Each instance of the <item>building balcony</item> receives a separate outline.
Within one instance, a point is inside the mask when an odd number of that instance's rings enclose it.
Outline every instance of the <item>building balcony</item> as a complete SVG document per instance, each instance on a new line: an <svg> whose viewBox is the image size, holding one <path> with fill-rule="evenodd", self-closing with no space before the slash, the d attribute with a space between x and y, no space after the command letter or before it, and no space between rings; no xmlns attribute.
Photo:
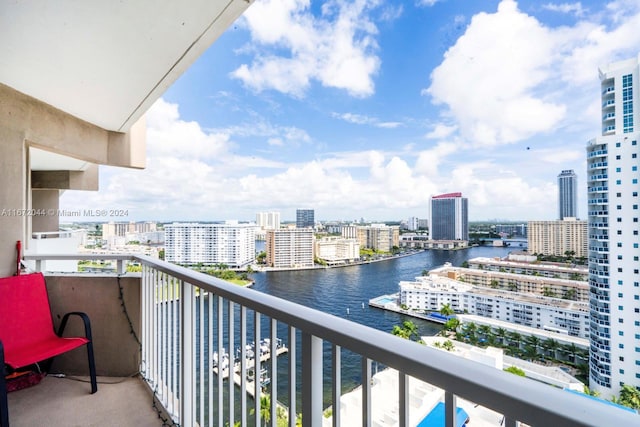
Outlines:
<svg viewBox="0 0 640 427"><path fill-rule="evenodd" d="M615 106L615 100L611 99L607 100L606 100L602 103L602 107L605 108L611 108Z"/></svg>
<svg viewBox="0 0 640 427"><path fill-rule="evenodd" d="M615 132L615 125L609 125L611 126L607 126L603 127L602 133L603 135L607 135L614 134Z"/></svg>
<svg viewBox="0 0 640 427"><path fill-rule="evenodd" d="M602 95L612 94L616 91L615 90L614 86L609 86L605 88L604 88L602 92Z"/></svg>
<svg viewBox="0 0 640 427"><path fill-rule="evenodd" d="M465 359L356 323L286 301L149 257L123 255L110 257L117 262L117 274L46 274L54 321L59 321L57 314L73 310L85 311L91 317L99 381L98 393L91 395L87 384L48 376L41 384L8 395L11 426L32 425L149 425L174 424L186 426L225 425L264 425L267 412L271 427L284 417L292 427L301 413L303 426L380 425L383 419L400 426L415 425L430 408L416 404L412 386L417 379L441 391L447 427L455 425L456 402L468 402L496 413L495 425L514 427L519 424L577 426L638 424L638 415ZM343 397L341 368L345 353L356 355L360 369L357 406ZM79 376L86 372L86 360L80 350L57 357L50 371ZM279 352L281 342L288 350L287 357L270 357L264 363L272 378L266 386L247 378L253 361ZM238 355L233 382L223 379L228 370L218 377L214 354ZM387 389L378 388L372 374L373 364L398 371ZM33 255L27 258L44 271L49 260L72 259L77 256ZM142 265L142 273L124 273L126 262L130 260ZM268 394L274 404L260 410L260 397ZM266 344L254 347L253 360L247 350L251 342ZM390 403L387 413L377 403L381 398ZM340 408L327 418L327 407ZM105 256L83 256L83 259L105 259ZM160 412L153 410L152 396ZM477 425L489 425L477 417ZM359 422L352 423L354 410Z"/></svg>

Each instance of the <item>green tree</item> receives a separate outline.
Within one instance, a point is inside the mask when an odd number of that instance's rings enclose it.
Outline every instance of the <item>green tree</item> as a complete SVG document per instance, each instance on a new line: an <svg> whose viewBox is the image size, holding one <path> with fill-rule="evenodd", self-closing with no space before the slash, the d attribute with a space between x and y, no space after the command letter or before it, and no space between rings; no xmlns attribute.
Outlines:
<svg viewBox="0 0 640 427"><path fill-rule="evenodd" d="M548 297L556 297L556 295L550 287L544 287L543 290L543 296Z"/></svg>
<svg viewBox="0 0 640 427"><path fill-rule="evenodd" d="M265 426L269 425L271 414L271 405L272 403L270 399L270 395L266 394L260 394L260 416L263 421L264 419Z"/></svg>
<svg viewBox="0 0 640 427"><path fill-rule="evenodd" d="M499 286L499 282L496 280L494 279L490 281L490 287L494 289L498 288Z"/></svg>
<svg viewBox="0 0 640 427"><path fill-rule="evenodd" d="M597 397L601 396L599 395L601 394L597 391L589 389L589 387L585 385L583 389L585 395L586 394L590 396Z"/></svg>
<svg viewBox="0 0 640 427"><path fill-rule="evenodd" d="M420 341L420 337L417 325L413 322L409 320L405 320L401 325L395 325L392 330L391 333L402 338L412 340Z"/></svg>
<svg viewBox="0 0 640 427"><path fill-rule="evenodd" d="M506 342L507 333L506 329L499 327L496 331L496 335L500 340L500 344L505 346Z"/></svg>
<svg viewBox="0 0 640 427"><path fill-rule="evenodd" d="M557 359L557 354L556 354L558 347L559 349L559 344L556 340L549 338L542 342L542 346L547 353L549 357L553 359Z"/></svg>
<svg viewBox="0 0 640 427"><path fill-rule="evenodd" d="M455 313L453 309L449 303L447 303L442 305L439 311L443 316L449 316L454 314Z"/></svg>
<svg viewBox="0 0 640 427"><path fill-rule="evenodd" d="M447 331L455 332L459 326L460 325L460 321L456 318L452 318L448 320L447 320L444 325L444 330Z"/></svg>
<svg viewBox="0 0 640 427"><path fill-rule="evenodd" d="M468 261L463 261L461 265L462 268L469 268L469 264Z"/></svg>
<svg viewBox="0 0 640 427"><path fill-rule="evenodd" d="M623 405L637 410L640 409L640 391L631 385L627 384L623 384L620 393L620 397L618 403Z"/></svg>

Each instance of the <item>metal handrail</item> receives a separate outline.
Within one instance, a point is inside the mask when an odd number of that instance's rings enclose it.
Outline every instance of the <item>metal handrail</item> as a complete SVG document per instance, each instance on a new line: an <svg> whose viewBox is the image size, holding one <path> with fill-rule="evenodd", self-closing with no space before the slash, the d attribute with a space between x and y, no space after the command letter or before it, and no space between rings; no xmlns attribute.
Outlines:
<svg viewBox="0 0 640 427"><path fill-rule="evenodd" d="M237 286L216 278L182 267L146 256L136 255L128 257L100 255L89 259L126 259L135 260L158 271L279 321L297 329L309 336L318 338L361 355L368 360L374 360L397 370L401 373L428 383L445 390L446 402L450 401L451 396L458 396L503 414L510 425L515 425L515 420L531 425L593 426L616 425L636 425L640 420L638 415L606 404L602 404L589 399L488 367L475 361L468 360L400 338L388 333L378 330L254 290ZM87 259L86 254L71 256L52 256L48 259ZM27 259L47 259L46 255L33 255Z"/></svg>

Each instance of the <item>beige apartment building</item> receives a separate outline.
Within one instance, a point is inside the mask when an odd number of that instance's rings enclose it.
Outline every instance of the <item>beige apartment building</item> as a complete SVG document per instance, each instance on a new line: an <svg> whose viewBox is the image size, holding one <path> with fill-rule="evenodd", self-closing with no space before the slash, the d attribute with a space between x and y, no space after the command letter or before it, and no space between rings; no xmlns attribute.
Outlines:
<svg viewBox="0 0 640 427"><path fill-rule="evenodd" d="M315 256L330 265L342 264L358 260L360 256L360 246L356 239L350 239L333 236L331 237L325 237L315 241Z"/></svg>
<svg viewBox="0 0 640 427"><path fill-rule="evenodd" d="M279 268L305 268L314 266L314 235L312 229L288 228L290 229L267 230L265 247L266 253L266 262L268 267Z"/></svg>
<svg viewBox="0 0 640 427"><path fill-rule="evenodd" d="M356 234L356 238L361 248L367 248L384 252L390 252L394 246L399 248L399 226L388 226L384 224L372 224L368 226L358 226L355 228Z"/></svg>
<svg viewBox="0 0 640 427"><path fill-rule="evenodd" d="M587 257L588 252L587 225L587 221L579 220L575 218L565 218L564 220L544 221L528 221L528 251L533 254L564 256L567 251L574 252L574 257Z"/></svg>

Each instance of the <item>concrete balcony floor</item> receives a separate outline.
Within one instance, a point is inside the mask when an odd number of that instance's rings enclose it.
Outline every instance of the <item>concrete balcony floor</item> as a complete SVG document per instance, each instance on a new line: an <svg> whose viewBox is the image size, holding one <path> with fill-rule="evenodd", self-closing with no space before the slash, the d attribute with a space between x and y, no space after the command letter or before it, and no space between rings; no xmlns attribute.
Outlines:
<svg viewBox="0 0 640 427"><path fill-rule="evenodd" d="M10 427L57 426L117 426L156 427L162 425L162 421L153 407L152 396L147 386L140 378L134 377L117 378L113 377L98 377L98 392L90 395L90 385L85 377L58 378L47 376L37 385L8 394L9 417Z"/></svg>

